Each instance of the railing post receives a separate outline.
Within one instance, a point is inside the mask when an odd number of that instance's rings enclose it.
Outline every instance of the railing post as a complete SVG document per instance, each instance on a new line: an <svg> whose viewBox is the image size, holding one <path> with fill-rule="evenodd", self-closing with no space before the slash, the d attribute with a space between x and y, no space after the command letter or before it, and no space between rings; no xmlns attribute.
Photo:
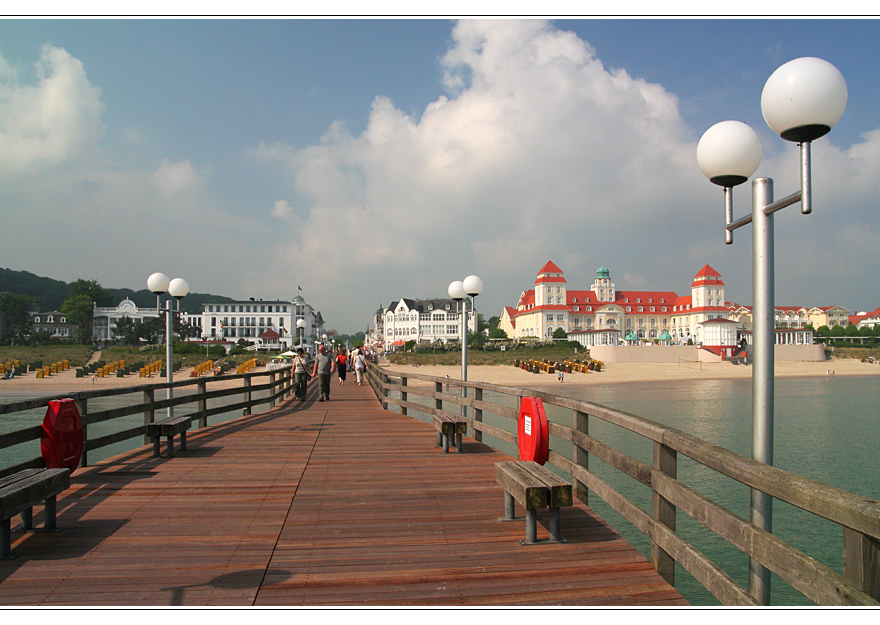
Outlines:
<svg viewBox="0 0 880 625"><path fill-rule="evenodd" d="M198 409L200 414L199 419L199 428L207 427L207 380L199 380L197 384L200 397L198 403Z"/></svg>
<svg viewBox="0 0 880 625"><path fill-rule="evenodd" d="M482 423L482 410L475 407L473 410L473 418L475 422ZM474 401L482 401L483 397L483 389L479 387L474 389ZM475 428L473 428L473 437L476 442L481 443L482 441L482 431Z"/></svg>
<svg viewBox="0 0 880 625"><path fill-rule="evenodd" d="M677 451L656 441L653 447L653 467L674 480L677 476ZM652 495L652 519L656 522L666 526L675 532L676 524L676 507L670 502L655 491ZM652 539L651 548L651 564L655 569L670 585L674 585L675 569L675 560Z"/></svg>
<svg viewBox="0 0 880 625"><path fill-rule="evenodd" d="M434 407L435 413L442 410L442 406L443 404L442 399L435 398ZM443 385L442 382L435 382L435 393L442 393L443 389ZM437 434L437 441L436 439L437 447L441 445L444 437L442 433L438 429Z"/></svg>
<svg viewBox="0 0 880 625"><path fill-rule="evenodd" d="M401 389L400 393L402 402L406 402L408 398L408 393L406 392L407 382L408 379L405 377L401 377ZM408 414L406 406L401 406L401 414L405 416Z"/></svg>
<svg viewBox="0 0 880 625"><path fill-rule="evenodd" d="M151 388L143 391L143 400L145 408L143 415L144 425L147 425L155 421L155 410L153 406L154 398L154 389ZM144 442L145 445L150 444L150 440L146 433L146 428L145 426Z"/></svg>
<svg viewBox="0 0 880 625"><path fill-rule="evenodd" d="M250 388L251 388L251 381L250 377L243 377L243 391L246 395L247 407L245 408L244 415L247 416L251 415L251 402L252 400Z"/></svg>
<svg viewBox="0 0 880 625"><path fill-rule="evenodd" d="M843 527L843 577L858 588L875 599L880 600L880 541L855 530Z"/></svg>
<svg viewBox="0 0 880 625"><path fill-rule="evenodd" d="M269 401L270 408L274 408L276 405L276 400L275 395L277 390L276 387L276 374L274 371L270 373L270 403Z"/></svg>
<svg viewBox="0 0 880 625"><path fill-rule="evenodd" d="M88 467L87 447L88 437L88 427L86 423L87 419L88 411L87 399L83 398L75 398L75 403L76 407L80 414L81 418L83 434L83 450L82 448L80 467Z"/></svg>
<svg viewBox="0 0 880 625"><path fill-rule="evenodd" d="M589 414L581 411L574 411L574 429L579 432L585 435L589 434ZM585 469L589 469L589 454L578 446L574 444L574 462ZM576 497L585 504L588 504L589 491L586 485L579 481L574 480L574 489Z"/></svg>

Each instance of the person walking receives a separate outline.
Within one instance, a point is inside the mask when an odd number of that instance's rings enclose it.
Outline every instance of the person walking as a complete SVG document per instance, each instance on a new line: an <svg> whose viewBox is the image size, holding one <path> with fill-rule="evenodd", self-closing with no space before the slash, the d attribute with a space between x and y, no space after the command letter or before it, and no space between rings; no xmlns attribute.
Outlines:
<svg viewBox="0 0 880 625"><path fill-rule="evenodd" d="M347 352L345 348L340 348L335 359L336 368L338 373L338 383L340 386L344 385L346 378L348 366L347 365Z"/></svg>
<svg viewBox="0 0 880 625"><path fill-rule="evenodd" d="M359 349L354 359L354 370L356 375L357 383L360 387L362 384L363 376L366 366L366 360L363 351Z"/></svg>
<svg viewBox="0 0 880 625"><path fill-rule="evenodd" d="M330 385L330 378L335 367L335 361L328 353L324 345L320 345L312 369L312 375L318 375L319 383L319 402L329 401Z"/></svg>
<svg viewBox="0 0 880 625"><path fill-rule="evenodd" d="M306 400L308 378L307 363L304 357L304 350L298 347L296 355L293 360L294 370L294 385L295 397L301 402Z"/></svg>

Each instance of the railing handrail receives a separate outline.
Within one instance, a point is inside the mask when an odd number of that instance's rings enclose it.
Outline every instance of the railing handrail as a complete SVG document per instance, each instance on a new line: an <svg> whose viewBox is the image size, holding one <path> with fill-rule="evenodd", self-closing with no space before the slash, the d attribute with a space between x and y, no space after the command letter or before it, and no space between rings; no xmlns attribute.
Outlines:
<svg viewBox="0 0 880 625"><path fill-rule="evenodd" d="M133 428L91 440L86 437L84 441L82 466L87 466L87 452L111 444L140 436L145 436L146 424L155 420L156 413L165 409L198 402L198 410L190 415L204 427L209 417L243 409L249 414L253 406L266 403L273 407L277 400L292 392L291 365L267 371L257 371L240 374L232 373L216 377L208 376L168 383L162 382L110 388L68 392L0 405L0 415L45 407L53 400L73 399L80 407L81 418L86 432L89 425L136 414L144 414L144 424ZM0 434L0 450L16 445L40 440L42 425L35 425ZM142 401L126 406L91 412L85 410L90 400L137 393L142 393ZM42 459L38 456L12 465L0 466L0 478L21 469L42 466ZM169 388L178 388L197 385L197 393L183 395L179 394L170 398L154 399L156 392ZM246 396L244 400L231 404L209 408L206 402L228 396L242 394ZM243 386L208 390L208 384L241 380ZM268 382L256 385L250 384L254 378L270 377ZM269 390L268 397L254 397L253 393Z"/></svg>
<svg viewBox="0 0 880 625"><path fill-rule="evenodd" d="M659 423L620 410L543 391L396 371L385 367L370 369L370 383L383 405L394 404L430 415L443 412L443 401L473 409L479 414L467 419L475 433L485 432L507 442L516 442L516 428L498 437L497 428L482 423L483 410L515 421L518 410L482 401L482 392L489 391L519 398L526 396L540 397L544 404L574 410L576 424L580 415L598 418L651 440L655 446L653 467L615 450L575 427L549 422L550 434L572 443L574 458L567 458L552 450L549 462L569 475L586 490L598 491L599 496L652 539L652 563L671 583L674 569L664 558L679 562L724 603L749 604L753 599L720 569L674 533L675 509L683 510L721 538L766 565L796 589L820 604L880 605L880 502L755 460ZM740 483L843 526L844 530L844 577L675 480L675 456L677 452ZM654 515L647 514L588 470L588 462L578 462L579 453L593 455L652 489L655 496ZM442 391L443 385L479 390L464 397ZM415 403L402 398L412 394L434 399L434 406ZM818 582L801 580L790 568L808 569ZM432 383L433 389L409 385L408 379ZM403 393L401 399L388 396L391 390ZM401 384L390 383L387 378L400 378ZM739 529L725 532L724 524Z"/></svg>

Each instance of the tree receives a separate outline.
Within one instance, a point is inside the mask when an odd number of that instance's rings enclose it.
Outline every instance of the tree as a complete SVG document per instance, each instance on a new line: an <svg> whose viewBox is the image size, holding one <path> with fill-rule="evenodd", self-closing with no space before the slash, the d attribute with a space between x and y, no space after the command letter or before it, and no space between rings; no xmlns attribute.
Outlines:
<svg viewBox="0 0 880 625"><path fill-rule="evenodd" d="M488 329L490 333L490 338L492 332L498 328L500 324L500 316L491 316L488 321Z"/></svg>
<svg viewBox="0 0 880 625"><path fill-rule="evenodd" d="M71 283L68 298L79 296L83 295L87 297L97 306L108 306L112 305L112 297L109 291L105 289L95 280L90 280L78 279Z"/></svg>
<svg viewBox="0 0 880 625"><path fill-rule="evenodd" d="M79 342L84 344L89 342L92 334L94 307L93 301L88 295L82 294L70 296L62 303L61 310L66 316L69 322L79 326Z"/></svg>
<svg viewBox="0 0 880 625"><path fill-rule="evenodd" d="M14 344L16 336L20 340L27 335L31 326L31 318L28 312L30 307L34 304L34 299L27 296L19 295L8 292L2 292L0 295L0 313L5 319L5 324Z"/></svg>
<svg viewBox="0 0 880 625"><path fill-rule="evenodd" d="M496 326L495 328L490 330L488 338L493 339L502 339L507 340L509 338L506 332L502 329Z"/></svg>
<svg viewBox="0 0 880 625"><path fill-rule="evenodd" d="M553 332L552 337L552 338L557 339L565 339L567 338L567 334L563 328L559 327Z"/></svg>

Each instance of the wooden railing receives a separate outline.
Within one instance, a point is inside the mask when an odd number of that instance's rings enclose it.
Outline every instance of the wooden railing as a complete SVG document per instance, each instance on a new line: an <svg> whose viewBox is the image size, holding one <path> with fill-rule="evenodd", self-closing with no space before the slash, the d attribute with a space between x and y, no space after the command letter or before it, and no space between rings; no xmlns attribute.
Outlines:
<svg viewBox="0 0 880 625"><path fill-rule="evenodd" d="M474 440L483 441L483 434L516 445L518 408L483 401L484 391L512 397L517 407L522 396L539 396L543 403L571 411L571 427L550 421L551 449L548 462L571 478L578 498L586 503L588 491L594 493L651 540L650 563L672 585L677 562L724 605L756 605L756 600L726 572L675 531L677 510L685 513L736 548L768 569L817 605L879 606L880 594L880 502L767 465L709 443L676 429L608 407L538 391L413 374L372 366L368 370L368 381L385 409L396 405L404 415L413 410L427 415L460 414L464 405ZM843 530L843 576L771 534L764 531L676 479L679 453L729 478L840 525ZM590 436L590 423L594 418L618 426L653 442L653 463L646 464ZM644 510L589 469L591 456L651 489L651 512ZM572 443L569 457L553 447L553 437ZM485 424L484 415L495 414L506 427ZM413 394L427 399L426 404L410 401ZM467 397L461 397L461 388L468 388Z"/></svg>
<svg viewBox="0 0 880 625"><path fill-rule="evenodd" d="M145 425L165 417L162 411L170 407L180 407L195 403L196 411L188 413L203 428L211 417L232 412L251 414L254 406L268 403L270 408L294 392L289 367L269 371L208 377L170 383L162 383L69 393L0 405L0 416L46 407L51 400L74 399L81 416L84 433L84 444L80 466L88 466L88 455L91 451L132 438L145 437ZM35 450L39 451L42 425L36 425L0 435L0 478L25 468L38 468L43 466L43 459L38 456L7 465L2 452L12 446L36 441ZM90 425L143 413L143 424L93 438L88 437ZM88 404L91 400L126 395L133 395L129 404L119 408L91 411ZM208 406L217 400L237 395L244 396L239 401ZM172 386L172 399L157 399L157 394ZM196 393L178 394L175 390L196 388ZM225 388L209 390L209 384L224 383ZM229 387L229 381L240 381L241 385Z"/></svg>

